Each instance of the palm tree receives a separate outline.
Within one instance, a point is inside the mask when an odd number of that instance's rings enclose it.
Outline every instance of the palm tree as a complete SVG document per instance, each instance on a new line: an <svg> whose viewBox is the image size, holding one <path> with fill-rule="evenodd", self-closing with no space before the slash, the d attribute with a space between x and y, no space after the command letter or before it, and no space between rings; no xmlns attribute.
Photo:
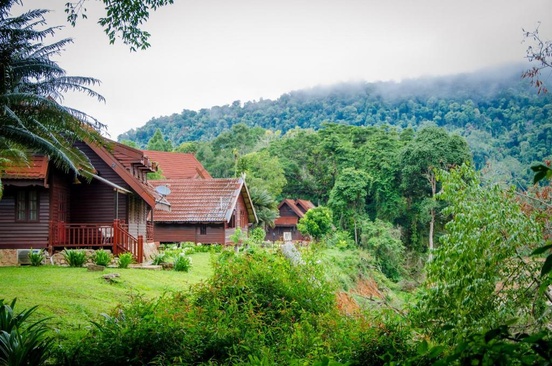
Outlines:
<svg viewBox="0 0 552 366"><path fill-rule="evenodd" d="M257 226L259 226L265 229L268 227L274 227L274 223L279 214L277 204L272 196L268 193L266 189L261 188L253 186L249 188L250 198L255 209L258 220Z"/></svg>
<svg viewBox="0 0 552 366"><path fill-rule="evenodd" d="M103 97L88 87L100 83L96 78L67 76L64 70L51 60L51 56L59 54L72 39L66 39L50 44L42 43L45 38L54 34L59 27L49 27L39 30L34 28L47 25L43 16L48 10L31 10L19 16L11 17L10 10L15 3L21 5L21 0L0 0L0 151L20 147L28 153L36 152L48 155L59 168L86 176L92 169L90 163L83 153L73 146L76 140L85 140L91 143L101 144L101 132L106 126L87 114L62 105L63 93L70 91L83 92L104 102ZM4 162L0 160L0 171Z"/></svg>

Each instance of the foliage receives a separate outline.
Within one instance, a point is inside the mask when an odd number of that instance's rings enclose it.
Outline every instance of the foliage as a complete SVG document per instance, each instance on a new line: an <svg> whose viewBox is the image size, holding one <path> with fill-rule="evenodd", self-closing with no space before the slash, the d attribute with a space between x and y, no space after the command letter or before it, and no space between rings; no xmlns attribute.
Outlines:
<svg viewBox="0 0 552 366"><path fill-rule="evenodd" d="M241 244L245 238L246 237L244 233L242 231L240 227L236 227L234 231L229 237L229 238L235 246L237 246Z"/></svg>
<svg viewBox="0 0 552 366"><path fill-rule="evenodd" d="M96 250L93 256L93 261L94 261L96 265L106 266L110 264L112 259L112 254L108 251L101 249L97 250Z"/></svg>
<svg viewBox="0 0 552 366"><path fill-rule="evenodd" d="M358 235L357 218L365 212L365 204L371 180L369 174L364 171L353 168L345 168L340 172L330 193L328 203L328 207L335 213L340 213L339 222L342 229L352 229L354 233L355 242L358 243Z"/></svg>
<svg viewBox="0 0 552 366"><path fill-rule="evenodd" d="M164 137L160 129L158 128L155 132L154 134L148 142L147 145L147 150L161 151L168 152L173 150L173 147L172 142Z"/></svg>
<svg viewBox="0 0 552 366"><path fill-rule="evenodd" d="M118 37L123 41L123 43L129 46L131 51L142 50L150 47L148 40L150 36L148 32L141 29L141 25L147 21L151 10L155 11L160 7L172 4L174 0L126 0L113 2L109 0L102 0L105 6L106 13L105 17L101 17L98 22L103 28L108 37L112 45ZM74 27L79 17L87 18L86 9L84 6L87 0L79 0L75 2L67 2L65 5L65 12L67 15L67 21Z"/></svg>
<svg viewBox="0 0 552 366"><path fill-rule="evenodd" d="M367 220L362 223L362 233L360 245L371 253L376 260L382 272L390 279L394 281L398 281L404 273L404 265L405 249L403 244L400 239L400 232L389 223L377 219L374 221Z"/></svg>
<svg viewBox="0 0 552 366"><path fill-rule="evenodd" d="M32 266L41 266L45 258L44 251L45 250L33 250L32 247L29 253L29 258Z"/></svg>
<svg viewBox="0 0 552 366"><path fill-rule="evenodd" d="M2 112L0 119L0 151L11 149L48 155L58 167L76 174L88 176L92 169L89 161L83 153L72 145L75 141L84 140L98 145L103 142L100 132L105 126L87 114L60 104L64 93L68 91L82 92L103 102L104 98L89 87L99 83L97 79L77 76L67 76L65 72L52 58L63 50L73 40L63 39L47 45L42 42L49 36L53 36L59 27L49 27L40 30L36 28L46 25L44 17L48 10L32 10L16 17L10 17L10 8L20 1L10 0L0 4L0 62L3 76L0 82L0 108Z"/></svg>
<svg viewBox="0 0 552 366"><path fill-rule="evenodd" d="M185 255L186 254L183 254L176 256L174 260L174 269L175 271L184 272L188 272L191 267L192 261L190 257Z"/></svg>
<svg viewBox="0 0 552 366"><path fill-rule="evenodd" d="M542 71L548 69L552 69L552 40L542 40L539 34L539 29L538 25L534 31L529 31L523 30L524 34L525 40L531 42L526 51L526 58L530 63L535 62L537 63L528 70L523 72L522 77L530 79L531 85L537 88L539 94L547 94L548 89L542 77Z"/></svg>
<svg viewBox="0 0 552 366"><path fill-rule="evenodd" d="M11 303L5 303L4 300L0 300L0 364L9 366L14 365L42 365L48 358L53 341L54 340L46 335L48 329L44 323L48 319L43 319L36 321L29 319L36 310L36 306L22 311L16 315L15 310L16 299L13 299Z"/></svg>
<svg viewBox="0 0 552 366"><path fill-rule="evenodd" d="M298 221L297 228L302 234L311 236L314 240L318 241L332 230L332 211L327 207L320 206L311 209L305 213L305 215Z"/></svg>
<svg viewBox="0 0 552 366"><path fill-rule="evenodd" d="M239 123L244 123L251 128L262 128L276 132L281 131L282 138L269 143L270 154L278 156L285 172L289 191L284 186L284 196L291 192L314 202L328 200L324 196L333 187L333 182L324 182L330 188L320 189L322 175L329 180L334 168L318 146L318 136L312 133L324 128L323 123L329 121L342 125L383 128L389 131L389 126L405 131L411 128L416 131L429 123L459 134L467 140L472 151L476 169L503 169L508 177L513 175L511 183L528 182L531 174L524 168L536 162L550 158L551 130L549 105L552 95L538 95L528 82L520 79L520 66L462 75L408 80L400 82L358 83L346 83L286 93L275 100L265 100L205 108L199 111L184 110L180 113L153 119L141 127L121 135L120 139L130 139L144 146L158 128L177 144L190 140L199 143L197 157L215 177L228 177L234 174L231 149L222 152L207 143ZM373 146L374 160L364 159L365 163L381 166L381 179L380 194L386 194L383 173L389 169L393 171L394 144L407 141L390 138L383 144ZM222 160L229 160L229 175L220 175ZM211 156L204 160L204 150L210 150ZM517 164L501 164L508 158ZM386 175L392 188L394 177ZM255 150L248 147L239 156ZM356 155L362 156L364 152L358 151ZM382 199L379 204L385 204L386 200ZM308 196L316 191L316 196ZM370 171L373 178L377 175Z"/></svg>
<svg viewBox="0 0 552 366"><path fill-rule="evenodd" d="M427 264L427 278L412 314L416 323L435 339L446 344L458 343L468 335L495 328L517 318L515 325L522 329L538 329L548 322L549 315L539 296L527 296L532 293L536 295L536 275L538 271L538 261L528 256L532 249L543 241L541 228L533 219L522 212L511 191L504 191L498 186L482 187L475 172L465 165L448 173L442 172L443 189L439 197L449 203L446 213L452 215L452 219L446 226L447 233L441 237L441 245L435 252L435 258Z"/></svg>
<svg viewBox="0 0 552 366"><path fill-rule="evenodd" d="M128 266L134 262L134 259L132 253L128 252L127 252L120 254L118 257L118 267L123 269L128 268Z"/></svg>
<svg viewBox="0 0 552 366"><path fill-rule="evenodd" d="M265 230L261 227L256 227L256 228L249 230L248 235L249 240L253 243L251 244L259 245L264 241L266 234Z"/></svg>
<svg viewBox="0 0 552 366"><path fill-rule="evenodd" d="M84 250L70 249L64 249L62 253L64 258L71 268L72 267L82 267L87 260L87 255L85 251Z"/></svg>
<svg viewBox="0 0 552 366"><path fill-rule="evenodd" d="M339 359L350 356L361 327L356 320L339 316L335 311L335 299L332 288L324 281L322 268L309 258L303 266L293 266L281 256L260 251L253 254L236 255L233 251L227 251L224 260L215 262L215 275L204 283L192 289L190 294L179 294L154 301L136 298L128 305L119 307L108 316L96 323L96 327L79 344L67 349L66 357L75 365L142 364L154 363L167 364L247 364L253 359L269 359L271 364L290 364L294 359L309 363L326 355L332 355Z"/></svg>
<svg viewBox="0 0 552 366"><path fill-rule="evenodd" d="M274 222L278 215L277 203L274 198L264 189L257 187L248 187L249 189L250 198L254 207L258 220L257 225L263 228L270 227L274 227Z"/></svg>
<svg viewBox="0 0 552 366"><path fill-rule="evenodd" d="M351 237L350 233L346 231L340 230L335 230L329 234L324 238L324 242L329 248L334 247L338 249L343 250L354 248L355 244Z"/></svg>
<svg viewBox="0 0 552 366"><path fill-rule="evenodd" d="M249 188L254 188L264 190L273 197L277 197L281 194L282 190L286 183L286 180L283 169L277 156L273 156L266 150L262 150L258 152L252 152L240 157L238 160L238 174L246 173L246 180Z"/></svg>

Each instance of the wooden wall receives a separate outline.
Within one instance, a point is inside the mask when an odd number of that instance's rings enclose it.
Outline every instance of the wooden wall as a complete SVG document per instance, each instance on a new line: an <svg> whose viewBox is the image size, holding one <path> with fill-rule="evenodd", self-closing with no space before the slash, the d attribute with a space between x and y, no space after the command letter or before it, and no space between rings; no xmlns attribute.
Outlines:
<svg viewBox="0 0 552 366"><path fill-rule="evenodd" d="M224 238L225 230L223 224L212 224L206 225L206 235L200 235L200 224L171 224L155 223L154 234L154 241L162 243L170 243L189 242L211 244L224 244Z"/></svg>
<svg viewBox="0 0 552 366"><path fill-rule="evenodd" d="M104 183L94 179L88 182L81 178L81 184L75 184L71 185L71 221L75 223L90 223L94 222L103 223L111 222L116 218L115 211L117 197L118 195L118 218L127 221L127 210L128 202L127 195L121 193L117 194L112 187ZM79 144L77 147L87 155L100 176L124 188L130 189L123 179L85 144Z"/></svg>
<svg viewBox="0 0 552 366"><path fill-rule="evenodd" d="M14 187L6 186L4 192L2 199L0 201L0 249L28 249L32 247L34 249L45 248L48 242L49 220L49 193L44 187L31 187L39 192L39 220L32 222L15 222L15 196L17 189L23 189Z"/></svg>

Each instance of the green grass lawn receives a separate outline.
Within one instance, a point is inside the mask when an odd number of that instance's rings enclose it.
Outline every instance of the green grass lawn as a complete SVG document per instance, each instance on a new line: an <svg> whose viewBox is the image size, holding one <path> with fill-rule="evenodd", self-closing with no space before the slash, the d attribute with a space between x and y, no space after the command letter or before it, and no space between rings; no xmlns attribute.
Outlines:
<svg viewBox="0 0 552 366"><path fill-rule="evenodd" d="M140 295L148 298L161 297L164 293L187 290L189 286L208 278L212 272L210 263L211 253L196 253L191 255L192 266L189 272L159 271L140 269L130 269L108 268L102 272L91 272L84 268L74 268L55 266L32 267L28 266L14 267L0 267L0 298L9 302L17 297L16 312L37 305L36 317L53 317L48 322L53 328L58 329L63 333L71 334L83 330L90 325L90 320L96 320L101 313L106 313L121 303L127 302L130 296ZM120 275L112 284L101 277L109 273L116 273Z"/></svg>

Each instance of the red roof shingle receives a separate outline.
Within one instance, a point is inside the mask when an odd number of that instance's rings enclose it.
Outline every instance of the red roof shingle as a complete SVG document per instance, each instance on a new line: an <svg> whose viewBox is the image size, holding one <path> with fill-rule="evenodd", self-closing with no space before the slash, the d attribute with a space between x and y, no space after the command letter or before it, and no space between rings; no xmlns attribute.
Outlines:
<svg viewBox="0 0 552 366"><path fill-rule="evenodd" d="M39 155L33 155L29 160L28 165L18 165L5 168L1 178L6 179L23 179L42 180L46 179L48 170L48 166L49 160L47 156Z"/></svg>
<svg viewBox="0 0 552 366"><path fill-rule="evenodd" d="M144 150L144 154L152 161L157 162L162 175L167 179L211 179L211 176L193 154L188 153L168 152Z"/></svg>
<svg viewBox="0 0 552 366"><path fill-rule="evenodd" d="M168 186L172 192L166 197L171 205L171 212L166 212L156 211L154 215L154 222L163 222L208 223L229 221L238 199L239 195L246 190L243 180L239 178L219 179L169 179L149 181L155 187L163 185ZM249 215L255 217L254 210Z"/></svg>

